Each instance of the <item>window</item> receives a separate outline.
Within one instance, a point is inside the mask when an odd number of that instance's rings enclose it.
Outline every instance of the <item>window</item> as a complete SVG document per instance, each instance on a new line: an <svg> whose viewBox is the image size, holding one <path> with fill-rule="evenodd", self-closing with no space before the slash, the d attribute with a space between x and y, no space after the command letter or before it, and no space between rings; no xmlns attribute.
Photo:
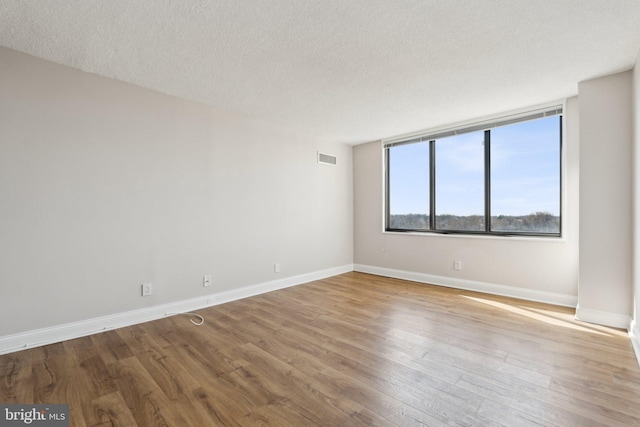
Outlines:
<svg viewBox="0 0 640 427"><path fill-rule="evenodd" d="M561 179L562 111L560 106L430 135L385 142L386 170L386 230L477 234L555 236L561 236Z"/></svg>
<svg viewBox="0 0 640 427"><path fill-rule="evenodd" d="M435 225L438 230L480 231L485 230L484 207L484 155L483 132L473 132L440 139L435 142L435 191L436 195L435 202L436 210Z"/></svg>

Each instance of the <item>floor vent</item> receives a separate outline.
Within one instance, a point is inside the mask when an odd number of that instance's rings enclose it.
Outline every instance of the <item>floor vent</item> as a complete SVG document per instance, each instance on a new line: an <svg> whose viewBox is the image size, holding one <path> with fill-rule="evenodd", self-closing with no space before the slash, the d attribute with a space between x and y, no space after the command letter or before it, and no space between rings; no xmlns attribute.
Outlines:
<svg viewBox="0 0 640 427"><path fill-rule="evenodd" d="M337 163L337 158L334 156L329 155L318 152L317 157L318 164L319 163L329 165L336 165Z"/></svg>

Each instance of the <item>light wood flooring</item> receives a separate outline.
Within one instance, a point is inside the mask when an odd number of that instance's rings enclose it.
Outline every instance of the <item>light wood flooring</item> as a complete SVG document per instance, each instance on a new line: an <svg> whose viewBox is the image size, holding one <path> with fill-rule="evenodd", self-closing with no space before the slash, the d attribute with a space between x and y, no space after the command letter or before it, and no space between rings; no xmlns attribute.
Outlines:
<svg viewBox="0 0 640 427"><path fill-rule="evenodd" d="M346 274L202 310L206 323L195 327L185 314L55 344L0 356L0 403L69 403L72 426L414 426L640 426L640 371L626 332L574 321L572 309L426 285L358 273Z"/></svg>

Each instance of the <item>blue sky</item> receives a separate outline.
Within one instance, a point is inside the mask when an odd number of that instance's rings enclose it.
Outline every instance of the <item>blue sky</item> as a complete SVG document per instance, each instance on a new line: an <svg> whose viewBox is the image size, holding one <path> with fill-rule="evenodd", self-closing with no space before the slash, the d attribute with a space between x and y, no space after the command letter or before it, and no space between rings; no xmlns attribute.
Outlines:
<svg viewBox="0 0 640 427"><path fill-rule="evenodd" d="M558 144L559 126L559 117L549 117L491 129L492 191L492 215L524 215L539 211L547 211L559 216L560 205L559 180L560 153ZM484 211L483 192L483 145L484 133L480 131L441 139L436 144L436 203L438 214L470 215L475 214L482 215ZM428 142L392 147L391 166L392 178L391 189L391 214L416 213L428 213L429 190L428 185Z"/></svg>

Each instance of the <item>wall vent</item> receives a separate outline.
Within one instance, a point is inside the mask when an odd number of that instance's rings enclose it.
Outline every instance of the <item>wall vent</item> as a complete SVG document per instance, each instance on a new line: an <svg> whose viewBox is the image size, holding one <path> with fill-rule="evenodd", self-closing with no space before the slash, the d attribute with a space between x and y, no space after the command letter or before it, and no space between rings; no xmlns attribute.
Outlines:
<svg viewBox="0 0 640 427"><path fill-rule="evenodd" d="M336 165L337 163L337 158L334 156L329 155L318 152L317 155L317 159L318 163L322 164L331 165Z"/></svg>

